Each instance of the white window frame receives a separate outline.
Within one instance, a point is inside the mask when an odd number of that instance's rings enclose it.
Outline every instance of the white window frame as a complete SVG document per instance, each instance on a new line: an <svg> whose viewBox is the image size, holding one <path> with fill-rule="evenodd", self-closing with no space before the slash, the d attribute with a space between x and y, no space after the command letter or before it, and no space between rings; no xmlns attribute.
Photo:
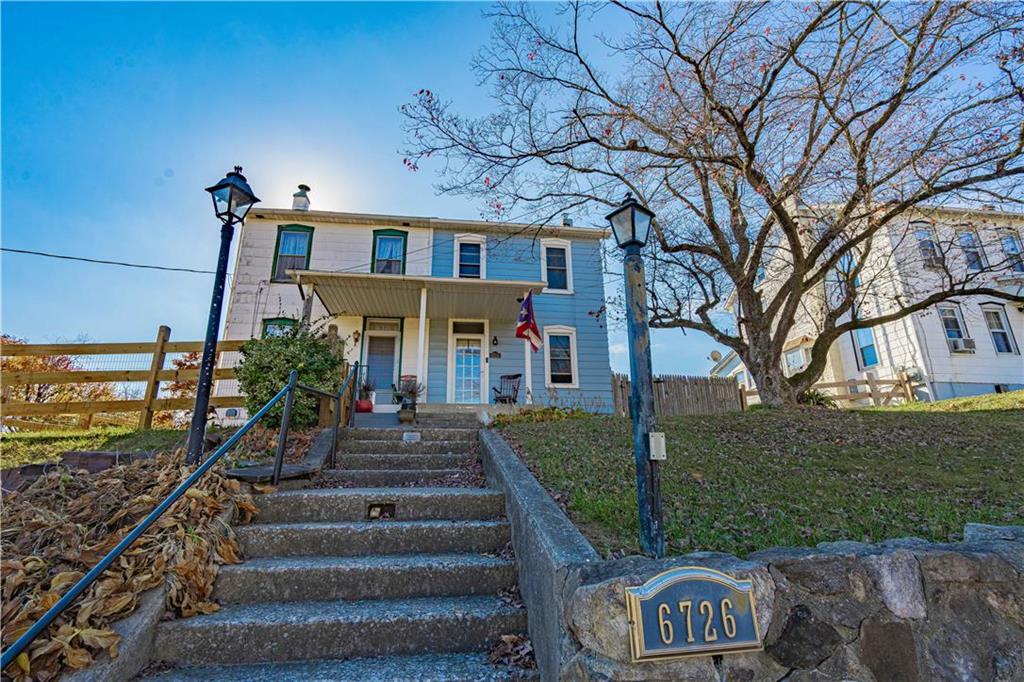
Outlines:
<svg viewBox="0 0 1024 682"><path fill-rule="evenodd" d="M975 229L961 226L956 229L956 238L959 246L964 255L965 266L969 271L978 272L985 270L988 266L988 260L979 235ZM971 267L968 255L968 251L975 251L979 260L979 267L975 269ZM962 237L969 234L972 239L972 246L968 247L963 244Z"/></svg>
<svg viewBox="0 0 1024 682"><path fill-rule="evenodd" d="M489 320L485 319L457 318L450 318L448 324L448 353L446 387L446 398L448 403L455 403L455 354L456 338L479 338L481 342L481 381L480 404L489 404L491 392L489 373ZM483 323L484 327L483 334L460 333L454 333L454 325L457 322Z"/></svg>
<svg viewBox="0 0 1024 682"><path fill-rule="evenodd" d="M455 236L454 244L453 263L453 278L476 279L468 277L462 277L460 273L460 246L464 243L472 243L480 245L480 280L486 279L486 266L487 260L486 255L487 243L486 236L474 234L460 234Z"/></svg>
<svg viewBox="0 0 1024 682"><path fill-rule="evenodd" d="M878 343L878 339L874 327L863 327L851 331L850 333L855 355L855 360L860 371L864 371L881 365L881 355ZM857 333L865 329L871 336L872 344L875 354L875 362L871 364L866 364L863 359L862 348L858 339Z"/></svg>
<svg viewBox="0 0 1024 682"><path fill-rule="evenodd" d="M810 350L805 346L798 346L798 347L790 349L784 352L783 359L784 368L786 376L792 376L792 374L799 372L806 368L810 360ZM800 352L802 361L800 366L796 368L790 367L787 355L796 352Z"/></svg>
<svg viewBox="0 0 1024 682"><path fill-rule="evenodd" d="M546 286L541 293L546 293L566 295L572 295L574 291L572 257L572 250L570 241L558 238L545 238L541 240L541 279L547 284L548 280L547 269L547 252L548 248L564 248L566 256L566 280L567 288L563 290L561 289L551 289Z"/></svg>
<svg viewBox="0 0 1024 682"><path fill-rule="evenodd" d="M958 323L961 334L961 339L970 339L971 337L963 315L959 305L949 304L936 306L938 314L941 330L944 338L947 342L952 340L946 332L946 328L943 319L942 312L945 310L952 310Z"/></svg>
<svg viewBox="0 0 1024 682"><path fill-rule="evenodd" d="M1020 236L1013 228L1004 228L999 231L999 235L1000 248L1011 273L1024 273L1024 245ZM1010 240L1016 247L1017 253L1013 254L1006 250L1006 240Z"/></svg>
<svg viewBox="0 0 1024 682"><path fill-rule="evenodd" d="M987 303L981 305L983 320L991 338L994 350L997 355L1020 355L1020 350L1004 307L998 304ZM1011 349L1010 351L1000 351L995 341L994 330L990 327L986 313L997 313L1003 327L1001 331L1006 333Z"/></svg>
<svg viewBox="0 0 1024 682"><path fill-rule="evenodd" d="M578 389L580 380L578 365L578 357L576 331L574 327L559 325L552 325L543 327L545 387L559 389ZM568 336L570 340L570 349L573 380L572 384L553 383L551 379L551 365L549 337L553 335Z"/></svg>
<svg viewBox="0 0 1024 682"><path fill-rule="evenodd" d="M940 267L944 259L944 255L940 248L938 240L937 232L933 224L924 222L917 222L909 224L913 232L915 241L915 248L925 267ZM918 232L928 232L927 240L921 238ZM924 243L926 240L929 244L929 248L925 248Z"/></svg>

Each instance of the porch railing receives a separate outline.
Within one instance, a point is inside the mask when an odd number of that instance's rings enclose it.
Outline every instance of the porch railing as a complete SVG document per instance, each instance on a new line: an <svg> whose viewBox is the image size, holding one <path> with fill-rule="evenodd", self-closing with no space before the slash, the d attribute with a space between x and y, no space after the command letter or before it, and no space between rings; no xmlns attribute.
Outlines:
<svg viewBox="0 0 1024 682"><path fill-rule="evenodd" d="M274 483L279 482L292 407L296 390L301 390L335 400L335 411L332 446L329 459L330 466L334 466L343 399L352 387L359 370L359 364L355 363L339 390L334 394L298 383L298 371L292 370L286 385L205 460L140 522L108 553L87 573L77 582L20 637L0 655L0 670L6 669L28 646L37 637L86 590L156 521L222 458L257 423L276 405L284 398L285 403L274 466Z"/></svg>

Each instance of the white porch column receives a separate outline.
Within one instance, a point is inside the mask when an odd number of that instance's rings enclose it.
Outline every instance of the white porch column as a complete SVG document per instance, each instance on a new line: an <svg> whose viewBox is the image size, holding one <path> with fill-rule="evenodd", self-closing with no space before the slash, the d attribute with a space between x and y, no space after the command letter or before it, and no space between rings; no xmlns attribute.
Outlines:
<svg viewBox="0 0 1024 682"><path fill-rule="evenodd" d="M524 362L525 404L532 404L532 348L529 340L523 339L524 349Z"/></svg>
<svg viewBox="0 0 1024 682"><path fill-rule="evenodd" d="M417 383L422 383L425 377L426 359L425 355L426 343L426 322L427 300L427 288L422 286L420 294L420 305L418 325L417 352Z"/></svg>

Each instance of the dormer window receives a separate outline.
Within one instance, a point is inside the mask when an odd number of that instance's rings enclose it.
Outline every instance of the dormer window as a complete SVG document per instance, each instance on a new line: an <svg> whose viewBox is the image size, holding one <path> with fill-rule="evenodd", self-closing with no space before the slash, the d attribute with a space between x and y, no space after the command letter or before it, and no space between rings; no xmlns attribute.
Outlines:
<svg viewBox="0 0 1024 682"><path fill-rule="evenodd" d="M405 274L407 243L407 232L397 230L388 229L384 230L375 230L373 234L373 244L371 272L381 274Z"/></svg>
<svg viewBox="0 0 1024 682"><path fill-rule="evenodd" d="M457 278L465 278L482 279L486 278L486 237L478 235L459 235L455 237L454 252L453 275Z"/></svg>

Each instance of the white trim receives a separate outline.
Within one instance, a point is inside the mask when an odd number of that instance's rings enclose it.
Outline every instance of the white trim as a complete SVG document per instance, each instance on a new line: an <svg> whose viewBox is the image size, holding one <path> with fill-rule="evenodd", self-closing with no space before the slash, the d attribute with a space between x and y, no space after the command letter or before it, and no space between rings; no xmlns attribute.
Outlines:
<svg viewBox="0 0 1024 682"><path fill-rule="evenodd" d="M576 337L576 328L562 325L551 325L543 327L544 348L545 384L546 388L565 389L579 389L579 380L578 359ZM550 349L551 345L549 339L551 335L570 336L570 350L573 379L573 383L569 384L557 383L552 383L551 376Z"/></svg>
<svg viewBox="0 0 1024 682"><path fill-rule="evenodd" d="M551 289L546 286L541 293L547 293L565 295L570 295L574 293L571 241L558 238L541 238L541 279L546 285L548 280L547 273L547 249L550 247L565 249L566 259L567 283L567 289Z"/></svg>
<svg viewBox="0 0 1024 682"><path fill-rule="evenodd" d="M993 347L996 356L1017 355L1021 353L1011 326L1004 306L997 303L982 303L980 307L982 314L982 320L989 334ZM989 324L986 315L989 311L997 314L1003 327L1000 331L1006 334L1008 340L1011 348L1010 352L999 351L996 345L994 334L996 330L993 330Z"/></svg>
<svg viewBox="0 0 1024 682"><path fill-rule="evenodd" d="M426 343L426 320L427 298L427 289L423 286L420 293L420 306L418 322L417 354L416 369L417 382L425 385L425 366L424 359Z"/></svg>
<svg viewBox="0 0 1024 682"><path fill-rule="evenodd" d="M477 279L469 277L461 277L459 270L459 248L462 243L475 243L480 245L480 275L479 279L486 279L486 264L487 260L486 256L487 244L486 235L468 234L455 234L453 252L453 264L452 277L460 279Z"/></svg>
<svg viewBox="0 0 1024 682"><path fill-rule="evenodd" d="M369 337L389 337L395 340L393 359L393 384L397 386L400 379L402 332L404 328L404 319L399 321L399 327L398 331L386 331L365 329L360 341L361 347L360 351L361 363L362 367L367 367L367 358L369 342ZM386 319L392 322L392 318L365 317L364 326L368 326L369 320L380 319ZM375 390L381 388L374 386Z"/></svg>
<svg viewBox="0 0 1024 682"><path fill-rule="evenodd" d="M460 338L477 339L481 340L481 377L480 404L488 404L490 395L489 370L489 319L473 319L451 318L448 322L448 349L446 399L448 403L455 403L455 341ZM455 322L474 322L483 323L484 327L483 334L454 333L454 326Z"/></svg>

